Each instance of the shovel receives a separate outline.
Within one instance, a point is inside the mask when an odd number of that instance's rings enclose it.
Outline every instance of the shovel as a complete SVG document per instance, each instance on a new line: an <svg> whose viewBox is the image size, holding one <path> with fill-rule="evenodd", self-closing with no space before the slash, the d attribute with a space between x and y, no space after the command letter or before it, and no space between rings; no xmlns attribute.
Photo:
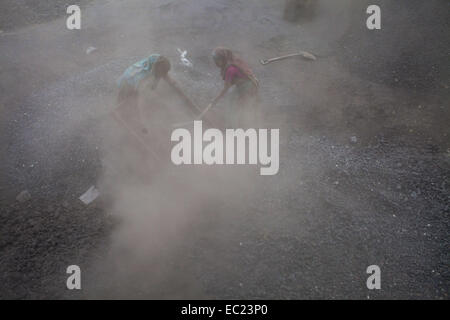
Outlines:
<svg viewBox="0 0 450 320"><path fill-rule="evenodd" d="M305 51L300 51L300 52L292 54L282 56L269 59L264 59L260 60L260 62L262 65L266 65L272 62L278 61L290 58L299 56L305 59L315 61L317 58L312 54Z"/></svg>

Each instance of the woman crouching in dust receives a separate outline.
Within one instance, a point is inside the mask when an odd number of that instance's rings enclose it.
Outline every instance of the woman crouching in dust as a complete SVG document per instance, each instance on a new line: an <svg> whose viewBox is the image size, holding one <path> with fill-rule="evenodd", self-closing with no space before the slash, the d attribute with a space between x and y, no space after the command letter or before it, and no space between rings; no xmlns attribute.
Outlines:
<svg viewBox="0 0 450 320"><path fill-rule="evenodd" d="M119 92L118 97L118 106L114 113L116 118L119 116L119 121L124 125L123 121L129 122L130 120L138 123L141 128L140 132L146 134L149 132L142 124L141 119L142 114L139 103L139 93L148 88L152 90L156 89L160 80L164 79L181 97L191 109L198 113L199 109L187 96L183 91L168 74L171 68L171 64L167 58L158 54L152 54L149 57L135 63L126 69L118 81Z"/></svg>
<svg viewBox="0 0 450 320"><path fill-rule="evenodd" d="M235 56L231 50L223 47L218 47L213 52L213 58L216 65L220 69L222 78L224 81L224 87L218 96L212 102L207 108L213 107L228 91L232 87L234 87L234 96L232 100L231 107L227 115L227 126L246 128L251 127L258 127L260 124L260 115L258 103L258 92L259 84L257 79L247 63Z"/></svg>

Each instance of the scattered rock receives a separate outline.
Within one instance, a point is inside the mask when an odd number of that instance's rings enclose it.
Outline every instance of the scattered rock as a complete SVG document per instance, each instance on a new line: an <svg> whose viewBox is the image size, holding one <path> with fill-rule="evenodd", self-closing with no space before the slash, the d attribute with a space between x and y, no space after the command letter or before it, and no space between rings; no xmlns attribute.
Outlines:
<svg viewBox="0 0 450 320"><path fill-rule="evenodd" d="M98 50L96 49L98 48L94 47L90 46L92 47L88 47L86 51L86 55L87 53L88 55Z"/></svg>
<svg viewBox="0 0 450 320"><path fill-rule="evenodd" d="M94 201L100 194L98 190L94 187L96 186L91 186L84 194L79 197L79 198L83 203L87 205Z"/></svg>
<svg viewBox="0 0 450 320"><path fill-rule="evenodd" d="M28 190L25 190L20 193L19 194L16 198L17 201L21 203L27 202L27 201L31 200L31 195Z"/></svg>
<svg viewBox="0 0 450 320"><path fill-rule="evenodd" d="M350 139L350 140L352 143L356 143L358 141L356 136L352 136Z"/></svg>
<svg viewBox="0 0 450 320"><path fill-rule="evenodd" d="M178 48L177 49L177 50L180 54L180 59L182 64L187 67L192 68L193 66L192 62L190 61L186 58L187 54L187 50L182 50Z"/></svg>

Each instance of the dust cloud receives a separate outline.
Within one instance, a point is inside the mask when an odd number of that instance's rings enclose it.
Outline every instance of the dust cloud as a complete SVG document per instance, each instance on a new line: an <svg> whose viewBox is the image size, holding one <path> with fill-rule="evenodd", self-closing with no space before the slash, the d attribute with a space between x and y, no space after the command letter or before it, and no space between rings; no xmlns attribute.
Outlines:
<svg viewBox="0 0 450 320"><path fill-rule="evenodd" d="M234 207L244 207L254 193L255 178L259 172L254 168L230 168L182 166L177 167L171 163L170 156L171 143L170 138L171 125L181 118L167 116L168 108L186 108L181 101L177 103L169 88L161 88L157 92L144 93L147 112L141 119L143 124L149 128L148 146L157 150L163 150L156 159L152 157L153 153L144 149L142 143L136 140L127 130L116 123L103 127L102 133L106 147L102 155L103 169L99 184L104 195L108 200L109 214L120 222L111 238L111 248L106 260L101 262L102 267L109 271L105 285L113 283L107 294L118 297L150 297L158 298L162 296L192 297L200 293L195 291L201 285L195 281L195 270L187 270L195 267L195 259L186 255L199 240L198 236L227 224L226 220L236 218L229 211ZM152 120L156 120L158 127L163 126L160 141L153 132ZM100 281L95 281L95 293L102 285ZM146 293L140 296L139 288ZM181 282L186 288L178 288ZM158 149L159 144L165 147Z"/></svg>
<svg viewBox="0 0 450 320"><path fill-rule="evenodd" d="M175 166L170 162L171 135L172 125L195 117L165 83L161 82L157 90L141 92L139 100L144 113L135 128L139 136L145 140L146 147L109 115L117 92L112 92L104 99L111 104L96 131L101 138L101 156L102 168L98 184L106 203L108 215L119 222L111 236L110 248L93 266L88 279L88 296L114 298L191 298L208 297L199 278L202 271L198 258L192 253L209 245L202 239L215 239L214 247L226 247L236 241L234 232L227 233L227 227L249 223L254 219L248 217L256 208L270 211L257 201L262 197L260 187L274 181L259 177L257 167L219 166ZM131 3L125 10L91 10L92 18L113 17L114 21L106 37L116 40L107 45L112 48L110 54L118 56L132 52L137 60L139 54L144 57L151 53L160 53L169 57L172 64L171 74L192 99L202 108L218 93L222 85L218 70L212 62L211 51L215 46L222 45L230 47L240 56L249 61L259 77L261 67L257 62L262 52L273 52L273 46L279 55L293 49L285 46L287 39L279 38L275 29L272 43L263 43L263 47L256 45L269 36L258 33L265 20L249 24L248 19L254 19L252 10L246 10L232 22L226 6L215 7L197 3L168 3L158 8L166 14L155 21L149 19L146 13ZM309 26L312 32L308 37L313 45L320 46L320 41L331 42L343 35L348 22L345 18L349 2L322 1L316 11L335 18L331 31L329 25L317 21ZM274 81L267 81L267 75L261 74L262 99L261 104L262 112L273 112L273 107L281 103L289 104L289 93L284 96L283 92L270 95L280 89ZM189 49L189 56L193 61L195 69L182 69L176 50L177 46ZM281 128L283 139L287 141L286 121L275 117L265 120L264 128ZM273 76L280 84L292 81L296 74L281 67ZM260 216L257 225L263 225L266 233L279 228L278 222L266 216ZM226 98L211 114L218 119L223 119L230 101ZM246 5L258 10L275 6L267 2L246 1ZM312 83L308 85L309 96L317 96L322 90L320 85ZM214 252L209 258L229 265L227 258L222 258L220 252ZM250 36L233 34L233 29L250 28ZM184 25L191 31L181 36L173 33ZM149 129L151 134L143 137L139 131L140 124ZM206 36L203 28L215 28L216 36ZM278 184L286 189L292 182L278 178ZM290 41L297 28L295 23L288 32ZM299 167L296 176L301 175L303 168ZM281 191L275 187L274 198ZM156 150L158 160L153 158ZM142 38L146 33L152 36ZM206 15L201 11L207 9Z"/></svg>

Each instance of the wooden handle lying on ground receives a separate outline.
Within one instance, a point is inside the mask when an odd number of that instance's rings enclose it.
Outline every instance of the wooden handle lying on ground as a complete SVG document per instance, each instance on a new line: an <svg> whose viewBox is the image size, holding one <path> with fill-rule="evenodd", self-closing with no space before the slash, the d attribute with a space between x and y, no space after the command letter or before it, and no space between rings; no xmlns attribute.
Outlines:
<svg viewBox="0 0 450 320"><path fill-rule="evenodd" d="M292 54L282 56L269 59L264 59L260 60L260 63L263 65L269 64L269 63L286 59L294 57L300 56L308 60L313 60L314 62L317 58L312 54L304 51L300 51L300 52Z"/></svg>

